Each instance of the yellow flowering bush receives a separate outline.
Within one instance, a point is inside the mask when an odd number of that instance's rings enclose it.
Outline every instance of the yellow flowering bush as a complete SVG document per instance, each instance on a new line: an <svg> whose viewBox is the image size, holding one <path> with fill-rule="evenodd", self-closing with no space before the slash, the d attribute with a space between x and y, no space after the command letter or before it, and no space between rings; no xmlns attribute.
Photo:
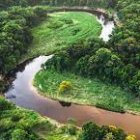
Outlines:
<svg viewBox="0 0 140 140"><path fill-rule="evenodd" d="M71 82L67 81L62 81L59 86L59 90L58 88L59 93L63 93L71 90L72 89L72 85Z"/></svg>
<svg viewBox="0 0 140 140"><path fill-rule="evenodd" d="M109 125L110 130L114 130L113 131L117 129L118 128L114 125Z"/></svg>
<svg viewBox="0 0 140 140"><path fill-rule="evenodd" d="M125 140L136 140L136 136L134 135L128 135Z"/></svg>

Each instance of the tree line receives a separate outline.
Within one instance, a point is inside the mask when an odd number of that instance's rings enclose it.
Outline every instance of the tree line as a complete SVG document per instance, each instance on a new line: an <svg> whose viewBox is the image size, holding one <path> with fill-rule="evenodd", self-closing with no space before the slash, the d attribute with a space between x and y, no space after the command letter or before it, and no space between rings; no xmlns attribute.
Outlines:
<svg viewBox="0 0 140 140"><path fill-rule="evenodd" d="M82 6L97 7L111 8L112 6L112 8L115 7L115 6L117 2L117 0L99 0L101 1L97 0L1 0L0 3L0 9L3 8L1 9L5 8L4 9L8 7L15 6L21 6L25 7L31 5L29 6L38 5L42 5L57 6Z"/></svg>
<svg viewBox="0 0 140 140"><path fill-rule="evenodd" d="M37 6L35 7L24 7L14 6L16 7L12 7L7 10L3 11L0 11L0 77L1 77L6 74L18 64L22 57L27 51L30 43L31 43L33 38L31 32L31 28L36 25L47 16L46 11L46 10L42 8ZM2 84L0 80L1 85L0 87L1 87L3 83Z"/></svg>
<svg viewBox="0 0 140 140"><path fill-rule="evenodd" d="M32 40L32 36L30 30L34 25L38 24L42 17L44 17L47 15L45 10L39 7L31 8L12 7L10 10L6 11L1 11L0 14L0 57L0 73L3 74L7 73L10 70L18 63L21 56L27 52L29 45L30 44Z"/></svg>

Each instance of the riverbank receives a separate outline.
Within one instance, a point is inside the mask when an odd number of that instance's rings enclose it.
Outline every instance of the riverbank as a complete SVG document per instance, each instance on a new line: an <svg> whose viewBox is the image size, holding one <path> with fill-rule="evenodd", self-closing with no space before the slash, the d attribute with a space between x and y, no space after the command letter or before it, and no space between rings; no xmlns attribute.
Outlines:
<svg viewBox="0 0 140 140"><path fill-rule="evenodd" d="M140 102L132 95L119 87L103 83L101 81L94 79L89 79L85 78L72 74L68 72L63 73L59 73L56 71L52 70L48 70L44 71L42 70L35 76L34 83L32 83L36 86L39 91L41 95L55 99L61 100L62 101L76 103L81 104L92 105L105 109L118 112L128 112L139 113L140 111ZM70 92L66 93L58 94L59 86L62 81L68 81L70 82L72 86L72 90Z"/></svg>
<svg viewBox="0 0 140 140"><path fill-rule="evenodd" d="M114 138L119 138L123 140L124 140L129 137L133 136L135 140L135 136L131 135L128 135L121 129L111 125L109 126L99 126L91 122L90 123L86 123L82 128L82 129L78 127L75 125L75 121L71 119L67 120L66 124L61 124L51 119L45 117L41 117L38 113L28 110L18 107L10 103L3 98L0 97L0 105L1 109L0 113L2 114L0 118L0 123L1 129L0 134L0 139L17 139L30 140L28 139L37 140L81 140L86 139L84 136L87 132L89 136L90 135L96 136L96 138L102 136L102 139L106 138L106 135L112 133ZM89 130L89 124L94 131L91 133Z"/></svg>
<svg viewBox="0 0 140 140"><path fill-rule="evenodd" d="M0 120L1 132L0 139L6 139L4 138L13 139L18 137L18 139L37 139L50 140L54 139L57 140L61 139L66 140L75 140L78 136L81 131L81 129L69 123L66 123L66 125L62 124L59 123L53 120L46 117L42 117L37 113L30 110L24 109L16 106L8 102L2 97L0 95L0 105L1 111L0 109L0 114L2 113ZM69 129L71 129L76 133L71 134L70 132L69 134Z"/></svg>

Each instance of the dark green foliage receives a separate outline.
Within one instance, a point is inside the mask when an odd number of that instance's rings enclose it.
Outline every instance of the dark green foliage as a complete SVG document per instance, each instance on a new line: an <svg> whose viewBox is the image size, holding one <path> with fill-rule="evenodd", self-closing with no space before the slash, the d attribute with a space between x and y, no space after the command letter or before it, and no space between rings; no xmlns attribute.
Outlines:
<svg viewBox="0 0 140 140"><path fill-rule="evenodd" d="M91 122L88 123L84 125L83 124L82 131L82 135L80 137L81 140L99 140L103 139L104 133L102 130L103 129L99 129L101 128L95 124L94 124Z"/></svg>
<svg viewBox="0 0 140 140"><path fill-rule="evenodd" d="M23 6L27 6L28 3L27 0L1 0L0 3L0 10L1 8L4 9L11 6L20 6L18 5Z"/></svg>
<svg viewBox="0 0 140 140"><path fill-rule="evenodd" d="M4 9L14 6L19 6L26 7L30 5L33 6L39 4L41 4L43 0L0 0L0 9Z"/></svg>
<svg viewBox="0 0 140 140"><path fill-rule="evenodd" d="M139 40L140 36L139 31L140 33L140 2L136 0L130 1L131 0L122 1L124 0L119 0L117 5L118 15L123 25L117 26L113 33L110 42L112 46L112 47L121 57L124 62L128 64L129 63L133 64L134 65L139 68L140 68L140 42Z"/></svg>
<svg viewBox="0 0 140 140"><path fill-rule="evenodd" d="M110 51L110 50L106 48L102 48L98 50L97 50L95 54L96 55L91 56L88 61L88 75L91 77L97 74L101 79L105 80L105 79L109 81L112 79L113 81L113 69L120 66L121 65L121 61L119 57Z"/></svg>
<svg viewBox="0 0 140 140"><path fill-rule="evenodd" d="M81 74L79 75L87 76L88 70L88 63L90 56L91 55L87 55L83 57L82 57L77 61L76 65L76 69L77 73Z"/></svg>
<svg viewBox="0 0 140 140"><path fill-rule="evenodd" d="M77 0L72 1L74 0L42 0L42 4L45 4L53 6L70 6L68 7L75 6L82 6L97 7L101 7L105 8L110 7L114 7L114 6L116 2L115 0L99 0L101 1L93 0L79 0L81 1Z"/></svg>
<svg viewBox="0 0 140 140"><path fill-rule="evenodd" d="M53 57L52 59L48 60L46 64L44 65L43 66L44 69L49 68L51 68L54 69L52 68L56 69L56 70L61 72L65 70L68 70L71 65L71 61L69 55L68 56L67 52L63 51L59 53L54 56Z"/></svg>
<svg viewBox="0 0 140 140"><path fill-rule="evenodd" d="M10 103L5 100L3 96L2 98L0 95L0 113L1 115L2 111L7 110L9 110L13 108L14 106Z"/></svg>
<svg viewBox="0 0 140 140"><path fill-rule="evenodd" d="M125 110L123 106L118 104L114 104L115 100L115 98L113 102L105 102L103 105L101 101L101 103L97 103L96 106L96 107L101 108L107 110L121 113L125 113Z"/></svg>
<svg viewBox="0 0 140 140"><path fill-rule="evenodd" d="M15 129L12 133L12 140L25 140L27 137L26 138L27 132L21 129Z"/></svg>
<svg viewBox="0 0 140 140"><path fill-rule="evenodd" d="M135 95L137 97L140 95L139 78L138 68L131 64L125 64L122 59L120 55L115 51L113 49L109 49L109 46L108 46L101 41L94 39L89 39L88 41L83 44L79 45L73 45L64 51L58 53L51 59L45 64L48 68L53 68L61 72L66 70L74 72L74 73L82 75L82 76L91 78L91 79L96 77L97 78L106 82L117 84L124 88L128 90L131 90ZM88 42L89 40L89 44L88 46ZM121 110L121 106L120 109L118 110Z"/></svg>
<svg viewBox="0 0 140 140"><path fill-rule="evenodd" d="M104 126L100 127L95 124L91 122L86 123L84 126L83 124L82 130L82 134L81 134L79 139L82 140L108 140L107 138L108 134L112 134L111 135L113 139L108 139L111 140L124 140L126 136L126 135L122 129L119 129L114 126Z"/></svg>
<svg viewBox="0 0 140 140"><path fill-rule="evenodd" d="M95 51L99 49L102 46L107 47L107 46L102 40L95 38L91 38L87 39L84 43L80 42L82 43L73 44L69 47L64 50L66 51L61 51L55 54L52 59L48 60L44 66L46 65L47 68L53 68L59 71L68 70L73 69L73 67L79 59L79 62L82 57L85 57L87 58L86 54L87 55L90 57L93 54L95 54Z"/></svg>
<svg viewBox="0 0 140 140"><path fill-rule="evenodd" d="M76 135L77 131L77 130L76 126L71 124L67 124L66 126L61 127L61 131L64 133L66 133L70 135Z"/></svg>
<svg viewBox="0 0 140 140"><path fill-rule="evenodd" d="M3 140L39 140L38 136L36 136L32 130L35 125L39 124L39 116L36 114L30 111L19 109L21 108L18 108L4 99L3 97L0 97L0 139Z"/></svg>
<svg viewBox="0 0 140 140"><path fill-rule="evenodd" d="M4 9L12 6L25 6L23 7L27 6L42 5L59 6L82 6L97 7L104 7L102 8L114 7L116 3L116 0L99 0L101 1L93 0L80 0L82 1L76 0L77 1L69 0L1 0L0 3L0 8Z"/></svg>
<svg viewBox="0 0 140 140"><path fill-rule="evenodd" d="M27 52L29 44L32 42L32 36L29 27L32 27L39 23L41 20L47 16L46 12L47 11L40 7L35 6L37 7L30 8L32 7L25 8L19 7L13 7L6 11L1 11L0 14L0 76L2 75L2 77L15 67L19 62L22 56ZM1 78L3 80L1 77L0 79L0 83L1 82ZM0 90L3 88L2 86Z"/></svg>
<svg viewBox="0 0 140 140"><path fill-rule="evenodd" d="M83 42L79 43L79 42L76 44L71 45L67 50L66 50L69 55L72 59L77 60L80 58L85 56L86 55L90 55L94 53L100 48L103 47L107 47L107 46L101 39L95 38L89 38L84 41L86 42Z"/></svg>

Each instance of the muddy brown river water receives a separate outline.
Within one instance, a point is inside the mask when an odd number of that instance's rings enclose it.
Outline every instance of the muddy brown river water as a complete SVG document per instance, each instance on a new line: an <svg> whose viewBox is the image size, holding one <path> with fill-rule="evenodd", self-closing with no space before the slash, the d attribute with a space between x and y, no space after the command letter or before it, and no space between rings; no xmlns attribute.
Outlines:
<svg viewBox="0 0 140 140"><path fill-rule="evenodd" d="M66 123L69 118L73 118L77 121L77 125L80 126L84 123L88 121L92 121L100 125L115 125L123 129L127 132L133 134L137 135L137 140L140 140L140 116L130 114L126 113L122 114L104 110L91 106L84 105L80 105L65 103L46 98L38 94L36 90L32 85L32 81L35 75L41 68L41 64L42 64L52 57L52 55L48 56L40 56L34 59L27 63L22 64L17 71L17 72L14 73L13 77L14 79L10 86L5 94L6 98L10 101L14 103L19 106L33 110L41 114L41 115L49 117L56 120L61 123ZM104 17L102 16L98 19L101 24L102 24L103 28L100 38L101 36L106 42L109 38L109 35L114 27L114 26L113 22L109 21L108 20L108 24L104 24ZM109 29L107 28L110 27Z"/></svg>

